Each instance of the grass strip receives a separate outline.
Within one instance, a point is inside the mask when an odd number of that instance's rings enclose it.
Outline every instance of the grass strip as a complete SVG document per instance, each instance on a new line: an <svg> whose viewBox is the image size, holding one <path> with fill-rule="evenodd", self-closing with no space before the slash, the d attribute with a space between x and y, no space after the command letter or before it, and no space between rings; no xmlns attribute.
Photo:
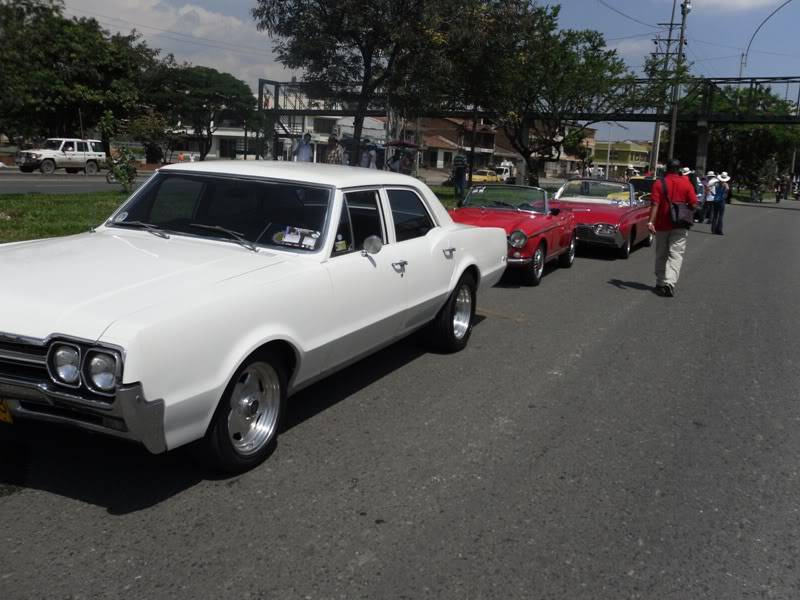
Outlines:
<svg viewBox="0 0 800 600"><path fill-rule="evenodd" d="M128 196L122 192L98 192L74 194L20 194L0 195L0 243L77 234L105 221L111 214Z"/></svg>

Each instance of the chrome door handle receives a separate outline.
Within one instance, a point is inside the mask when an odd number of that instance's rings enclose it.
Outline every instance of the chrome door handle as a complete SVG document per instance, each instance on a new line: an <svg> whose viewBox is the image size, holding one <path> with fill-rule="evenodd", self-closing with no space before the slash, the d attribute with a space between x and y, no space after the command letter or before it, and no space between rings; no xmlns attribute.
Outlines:
<svg viewBox="0 0 800 600"><path fill-rule="evenodd" d="M399 260L401 261L391 263L394 270L401 274L401 278L404 274L405 270L405 268L409 262L405 260Z"/></svg>
<svg viewBox="0 0 800 600"><path fill-rule="evenodd" d="M454 247L449 247L451 248L447 248L443 249L443 253L446 258L453 258L454 255L457 249Z"/></svg>

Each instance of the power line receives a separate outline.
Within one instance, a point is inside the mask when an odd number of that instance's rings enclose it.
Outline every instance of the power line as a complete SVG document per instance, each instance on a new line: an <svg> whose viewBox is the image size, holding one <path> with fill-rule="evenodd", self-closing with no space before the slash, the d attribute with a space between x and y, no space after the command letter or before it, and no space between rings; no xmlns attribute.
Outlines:
<svg viewBox="0 0 800 600"><path fill-rule="evenodd" d="M152 26L98 13L71 8L70 11L84 14L95 18L99 17L103 19L152 30L181 37L186 39L171 38L168 36L163 36L174 41L180 41L220 49L227 49L225 46L235 49L252 52L266 52L266 48L259 48L255 47L229 43L222 40L201 37ZM107 26L115 26L106 21Z"/></svg>
<svg viewBox="0 0 800 600"><path fill-rule="evenodd" d="M604 0L597 0L598 3L612 11L627 19L645 26L653 28L658 30L658 27L635 18L629 15L610 5Z"/></svg>

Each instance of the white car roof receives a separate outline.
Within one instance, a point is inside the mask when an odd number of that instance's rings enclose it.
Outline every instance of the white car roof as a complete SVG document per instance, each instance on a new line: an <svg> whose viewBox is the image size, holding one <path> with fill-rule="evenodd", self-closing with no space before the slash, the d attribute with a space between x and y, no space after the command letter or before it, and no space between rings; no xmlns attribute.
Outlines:
<svg viewBox="0 0 800 600"><path fill-rule="evenodd" d="M174 164L162 167L158 170L165 172L188 172L248 176L300 182L344 188L375 185L395 185L412 186L418 188L423 187L420 181L409 176L392 172L366 168L314 163L263 160L257 161L227 160Z"/></svg>

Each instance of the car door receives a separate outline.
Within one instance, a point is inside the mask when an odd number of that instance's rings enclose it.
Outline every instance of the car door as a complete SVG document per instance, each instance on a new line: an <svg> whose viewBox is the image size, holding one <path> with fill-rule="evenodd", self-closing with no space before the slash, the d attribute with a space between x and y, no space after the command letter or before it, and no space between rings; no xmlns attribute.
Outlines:
<svg viewBox="0 0 800 600"><path fill-rule="evenodd" d="M65 140L62 145L61 148L62 155L58 165L60 167L65 167L72 168L81 166L79 162L76 144L75 140Z"/></svg>
<svg viewBox="0 0 800 600"><path fill-rule="evenodd" d="M399 336L406 308L407 299L404 274L396 245L390 244L383 206L378 188L345 191L342 195L342 203L331 256L324 264L330 276L333 294L329 301L334 304L336 317L330 325L330 350L326 361L331 368L363 355L370 350ZM384 245L379 252L370 255L363 251L365 238L374 235L381 239Z"/></svg>
<svg viewBox="0 0 800 600"><path fill-rule="evenodd" d="M408 308L402 324L402 331L408 331L433 319L446 300L455 268L457 248L450 244L450 234L437 224L425 200L413 188L383 188L384 201L391 219L391 236L403 271L402 275L408 299Z"/></svg>
<svg viewBox="0 0 800 600"><path fill-rule="evenodd" d="M83 141L78 141L75 156L75 165L84 169L86 164L87 158L88 146L87 142Z"/></svg>

